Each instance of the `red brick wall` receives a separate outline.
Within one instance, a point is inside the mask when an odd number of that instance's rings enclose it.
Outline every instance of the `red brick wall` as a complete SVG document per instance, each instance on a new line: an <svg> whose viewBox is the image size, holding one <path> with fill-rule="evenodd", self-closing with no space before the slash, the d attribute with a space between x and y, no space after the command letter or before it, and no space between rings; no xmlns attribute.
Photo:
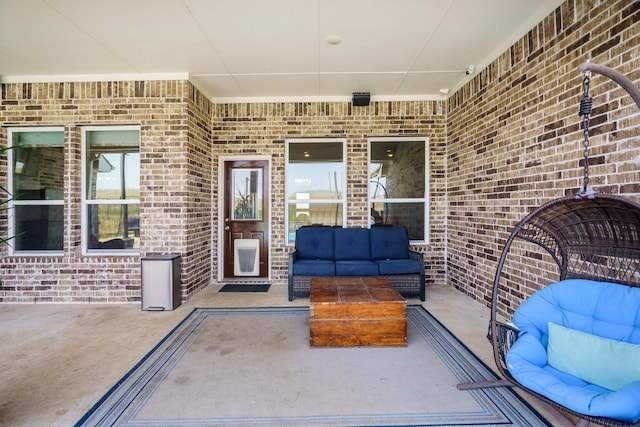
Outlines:
<svg viewBox="0 0 640 427"><path fill-rule="evenodd" d="M211 105L188 81L148 81L144 82L114 82L3 84L0 111L0 145L6 146L7 126L65 126L65 211L64 255L46 257L6 256L7 248L3 248L5 255L0 261L0 277L3 287L0 291L0 300L6 302L113 302L139 301L141 296L140 257L152 253L173 252L182 254L183 299L209 283L211 230L208 204L211 192L211 157L210 153ZM129 255L117 256L81 255L81 125L114 125L131 124L140 125L141 173L140 224L141 256ZM0 171L6 184L6 157ZM0 217L6 230L6 215Z"/></svg>
<svg viewBox="0 0 640 427"><path fill-rule="evenodd" d="M217 182L217 156L228 155L270 155L272 162L272 209L271 216L272 236L272 280L284 284L287 276L287 258L290 248L285 247L285 139L290 138L313 137L319 138L334 137L346 138L347 143L347 227L368 227L370 215L368 205L368 137L425 135L430 137L430 171L431 207L430 218L431 240L429 245L418 245L414 249L425 253L425 263L428 279L444 284L445 190L444 176L446 120L443 103L439 101L408 101L404 102L373 102L367 107L354 107L349 103L285 103L219 104L214 107L213 128L214 178ZM217 208L218 200L215 194L213 208Z"/></svg>
<svg viewBox="0 0 640 427"><path fill-rule="evenodd" d="M640 3L627 0L597 2L569 0L549 16L452 96L448 105L447 165L449 210L447 221L448 283L488 305L498 257L513 225L534 207L556 197L575 193L582 184L583 139L578 108L582 93L582 75L577 69L578 65L587 60L610 67L625 75L640 86ZM591 183L598 192L622 194L640 201L640 111L626 92L606 77L594 74L591 81L594 110L591 120ZM515 305L542 285L557 279L557 273L545 263L525 254L514 268L521 270L526 278L513 286L511 302L501 305L500 312L507 317Z"/></svg>
<svg viewBox="0 0 640 427"><path fill-rule="evenodd" d="M347 140L348 183L348 226L367 226L369 215L367 204L367 137L423 135L430 137L430 243L415 248L425 253L428 280L450 285L486 304L499 255L512 226L533 207L558 196L575 192L581 184L582 135L577 114L582 78L576 67L587 59L613 67L640 85L639 2L628 0L600 2L568 0L446 101L373 102L367 107L353 107L348 102L213 104L187 81L172 81L3 84L0 111L0 145L6 146L7 126L65 126L65 249L62 257L5 257L0 258L1 302L63 301L67 302L138 301L140 297L140 256L82 256L80 242L80 126L85 125L135 124L141 126L141 256L159 252L179 252L183 258L183 300L197 292L218 276L218 157L224 155L270 155L272 170L272 277L274 284L285 285L287 271L284 229L284 196L285 138L338 136ZM622 89L603 76L594 75L591 90L594 98L591 174L595 189L640 199L640 111ZM519 266L525 278L500 310L507 316L512 306L553 276L547 264L523 253ZM6 159L0 162L0 182L6 184ZM0 212L0 223L6 230L6 213Z"/></svg>

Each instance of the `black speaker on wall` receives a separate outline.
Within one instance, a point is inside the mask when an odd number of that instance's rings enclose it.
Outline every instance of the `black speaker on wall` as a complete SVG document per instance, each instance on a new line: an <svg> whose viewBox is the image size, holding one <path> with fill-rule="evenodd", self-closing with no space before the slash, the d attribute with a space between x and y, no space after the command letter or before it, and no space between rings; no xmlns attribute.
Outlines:
<svg viewBox="0 0 640 427"><path fill-rule="evenodd" d="M368 92L354 92L353 95L352 102L353 106L368 106L370 102L370 93Z"/></svg>

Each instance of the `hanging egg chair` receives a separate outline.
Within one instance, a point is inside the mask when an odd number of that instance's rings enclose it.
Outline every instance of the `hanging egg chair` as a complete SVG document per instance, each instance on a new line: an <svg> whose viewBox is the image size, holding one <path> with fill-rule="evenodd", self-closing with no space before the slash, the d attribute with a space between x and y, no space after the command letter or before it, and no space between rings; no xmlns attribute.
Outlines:
<svg viewBox="0 0 640 427"><path fill-rule="evenodd" d="M531 394L565 426L587 426L591 422L606 426L640 426L640 204L621 196L596 193L589 184L589 118L591 111L589 84L591 71L609 77L625 89L640 108L640 91L625 77L604 66L586 63L578 68L584 75L584 96L580 108L584 130L584 184L576 195L553 200L533 210L515 226L506 242L499 260L493 284L488 338L492 343L496 365L503 380L491 382L460 384L459 389L505 386L516 386ZM553 283L542 288L536 282L537 272L557 270L557 276L549 279ZM515 309L513 305L529 294L533 294ZM511 310L513 314L512 322L499 320L509 317ZM547 264L541 269L533 272L539 264Z"/></svg>

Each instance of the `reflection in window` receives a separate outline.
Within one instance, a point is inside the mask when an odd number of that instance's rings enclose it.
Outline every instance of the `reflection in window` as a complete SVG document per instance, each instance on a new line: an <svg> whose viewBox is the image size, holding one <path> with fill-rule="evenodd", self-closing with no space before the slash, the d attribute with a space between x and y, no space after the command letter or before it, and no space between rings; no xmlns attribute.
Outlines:
<svg viewBox="0 0 640 427"><path fill-rule="evenodd" d="M294 243L296 230L302 226L316 224L331 226L342 226L344 222L346 205L344 147L344 140L324 139L320 140L287 140L286 193L287 205L286 216L288 243Z"/></svg>
<svg viewBox="0 0 640 427"><path fill-rule="evenodd" d="M262 220L263 216L262 207L263 206L262 199L263 198L262 191L263 187L262 182L262 169L241 169L237 168L232 171L233 207L233 220Z"/></svg>
<svg viewBox="0 0 640 427"><path fill-rule="evenodd" d="M62 252L64 231L63 220L64 202L63 198L64 178L64 132L62 128L18 128L9 130L8 134L11 147L9 151L10 167L9 192L14 196L9 205L9 235L13 238L8 242L15 252L31 251Z"/></svg>
<svg viewBox="0 0 640 427"><path fill-rule="evenodd" d="M403 138L370 138L369 196L371 225L401 225L407 228L410 239L414 241L428 241L428 161L428 138Z"/></svg>
<svg viewBox="0 0 640 427"><path fill-rule="evenodd" d="M139 249L139 217L140 176L139 129L127 127L125 128L93 128L83 129L85 175L84 180L84 223L83 242L87 250L114 250Z"/></svg>

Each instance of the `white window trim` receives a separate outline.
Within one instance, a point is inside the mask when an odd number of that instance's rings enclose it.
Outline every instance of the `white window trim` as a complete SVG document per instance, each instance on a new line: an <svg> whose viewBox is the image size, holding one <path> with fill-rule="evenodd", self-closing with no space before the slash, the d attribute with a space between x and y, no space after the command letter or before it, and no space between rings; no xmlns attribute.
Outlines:
<svg viewBox="0 0 640 427"><path fill-rule="evenodd" d="M312 204L323 204L342 203L342 220L343 228L347 223L347 138L289 138L285 140L285 212L284 235L285 246L294 246L295 242L289 242L288 234L289 218L289 205L295 203L294 201L289 201L287 197L289 193L288 183L289 165L289 143L304 143L341 142L342 146L343 180L341 188L341 192L343 196L341 199L324 199L320 201L311 201Z"/></svg>
<svg viewBox="0 0 640 427"><path fill-rule="evenodd" d="M8 128L7 141L7 172L7 188L12 196L14 192L13 183L13 151L12 146L14 133L39 132L64 132L64 127L60 126L52 127L12 127ZM36 205L57 206L64 205L64 195L62 200L10 200L7 205L8 209L7 214L8 225L7 230L9 237L16 235L15 222L15 206L29 206ZM63 240L63 250L48 250L20 251L16 250L11 238L7 243L9 249L8 254L12 256L26 256L30 257L34 256L63 256L65 243ZM66 228L66 223L62 226ZM67 234L63 233L63 238ZM65 148L63 144L63 153Z"/></svg>
<svg viewBox="0 0 640 427"><path fill-rule="evenodd" d="M368 201L367 206L371 206L372 203L406 203L410 202L417 203L424 203L425 208L424 223L424 240L410 240L410 243L416 245L428 245L430 241L430 170L429 166L430 152L429 136L387 136L383 137L374 137L368 138L367 169L367 176L371 167L371 144L377 142L401 142L420 141L425 143L425 195L421 198L401 198L373 199L369 198L371 183L369 179L367 187L368 191Z"/></svg>
<svg viewBox="0 0 640 427"><path fill-rule="evenodd" d="M104 126L83 126L81 134L81 211L81 240L82 254L86 256L98 256L113 255L117 256L138 255L141 251L138 249L89 249L88 244L88 236L86 232L88 228L88 219L87 206L97 204L107 204L120 205L125 204L136 205L140 205L140 199L127 199L123 200L117 199L94 199L96 200L87 199L86 176L86 133L90 131L107 131L130 130L136 130L140 132L140 125L134 125L112 126L106 125ZM139 140L139 151L141 149Z"/></svg>

